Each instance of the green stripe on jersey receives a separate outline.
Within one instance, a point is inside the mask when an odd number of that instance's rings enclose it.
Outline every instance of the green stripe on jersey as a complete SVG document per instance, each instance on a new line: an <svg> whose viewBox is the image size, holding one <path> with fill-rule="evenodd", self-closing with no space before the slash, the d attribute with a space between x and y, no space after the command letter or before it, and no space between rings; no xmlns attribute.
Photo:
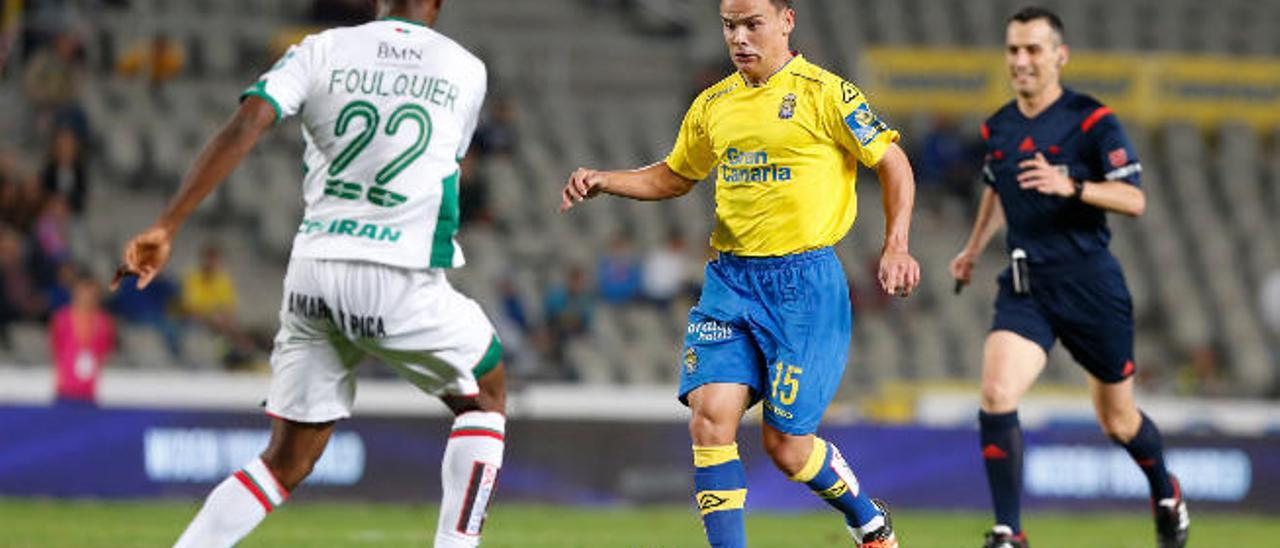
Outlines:
<svg viewBox="0 0 1280 548"><path fill-rule="evenodd" d="M496 367L501 360L503 352L503 348L497 336L494 335L488 348L483 356L473 369L473 375L477 380Z"/></svg>
<svg viewBox="0 0 1280 548"><path fill-rule="evenodd" d="M460 171L456 171L442 180L442 196L432 243L430 263L429 267L438 268L452 268L455 251L453 238L457 231L460 222L459 193L458 187Z"/></svg>
<svg viewBox="0 0 1280 548"><path fill-rule="evenodd" d="M258 81L243 92L240 96L240 102L249 96L256 96L268 102L275 112L275 122L278 123L284 115L282 109L276 100L267 93L265 88L266 82L265 78Z"/></svg>

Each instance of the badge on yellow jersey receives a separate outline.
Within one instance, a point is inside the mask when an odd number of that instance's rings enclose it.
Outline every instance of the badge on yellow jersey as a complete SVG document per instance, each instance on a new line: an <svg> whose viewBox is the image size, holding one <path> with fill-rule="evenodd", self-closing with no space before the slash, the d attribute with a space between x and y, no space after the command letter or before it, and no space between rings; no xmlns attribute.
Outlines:
<svg viewBox="0 0 1280 548"><path fill-rule="evenodd" d="M796 95L793 93L788 93L782 100L778 115L779 119L788 120L794 116L796 103Z"/></svg>

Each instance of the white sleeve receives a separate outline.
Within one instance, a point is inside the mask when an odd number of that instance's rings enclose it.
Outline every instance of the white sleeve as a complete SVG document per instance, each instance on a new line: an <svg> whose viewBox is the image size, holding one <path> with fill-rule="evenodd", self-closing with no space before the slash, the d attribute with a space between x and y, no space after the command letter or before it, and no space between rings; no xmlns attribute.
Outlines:
<svg viewBox="0 0 1280 548"><path fill-rule="evenodd" d="M290 47L271 69L266 72L251 86L244 91L239 98L243 101L247 96L256 96L265 100L275 109L277 121L295 114L299 112L308 95L313 81L314 69L320 55L320 38L315 35L307 37L299 44Z"/></svg>
<svg viewBox="0 0 1280 548"><path fill-rule="evenodd" d="M478 124L478 120L485 101L487 90L487 70L481 63L478 80L479 91L473 95L473 103L467 106L461 140L459 144L459 148L456 152L456 158L460 159L465 156L469 148Z"/></svg>

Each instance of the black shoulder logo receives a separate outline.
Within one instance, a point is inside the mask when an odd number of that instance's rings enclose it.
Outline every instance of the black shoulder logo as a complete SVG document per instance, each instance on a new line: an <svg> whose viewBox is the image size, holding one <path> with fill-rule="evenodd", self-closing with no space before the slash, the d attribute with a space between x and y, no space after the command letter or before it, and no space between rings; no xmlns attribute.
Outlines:
<svg viewBox="0 0 1280 548"><path fill-rule="evenodd" d="M861 95L861 92L852 84L846 81L842 81L841 85L843 98L843 103L851 103L858 99Z"/></svg>

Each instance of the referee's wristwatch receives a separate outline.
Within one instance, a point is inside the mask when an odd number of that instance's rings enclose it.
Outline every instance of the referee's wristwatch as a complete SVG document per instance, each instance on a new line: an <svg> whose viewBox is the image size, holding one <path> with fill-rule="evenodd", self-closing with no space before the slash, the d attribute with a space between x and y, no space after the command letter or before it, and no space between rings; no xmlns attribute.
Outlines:
<svg viewBox="0 0 1280 548"><path fill-rule="evenodd" d="M1084 186L1084 182L1076 179L1071 179L1073 187L1073 193L1069 197L1069 199L1079 202L1082 201Z"/></svg>

